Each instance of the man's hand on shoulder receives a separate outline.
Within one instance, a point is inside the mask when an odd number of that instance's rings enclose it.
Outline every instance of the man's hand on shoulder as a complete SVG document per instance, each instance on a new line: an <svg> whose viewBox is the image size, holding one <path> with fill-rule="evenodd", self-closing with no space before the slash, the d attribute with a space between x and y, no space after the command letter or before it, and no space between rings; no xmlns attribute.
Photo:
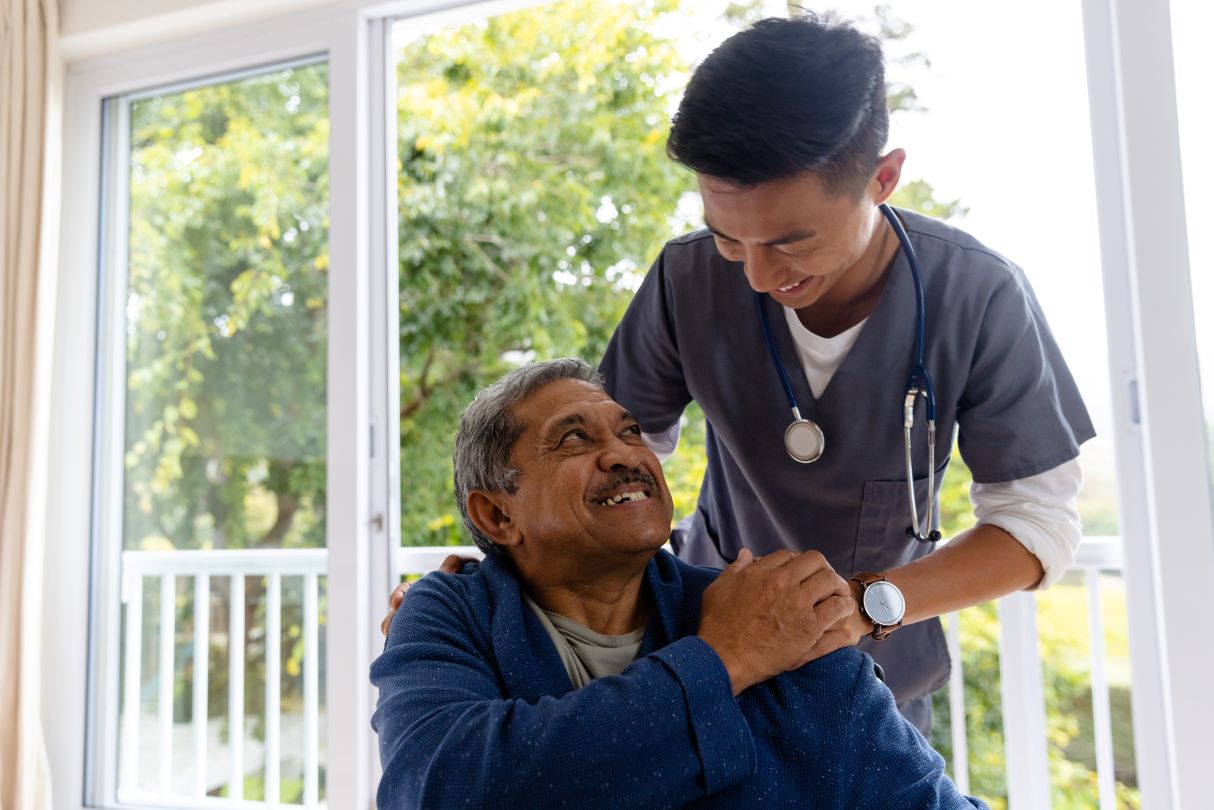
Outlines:
<svg viewBox="0 0 1214 810"><path fill-rule="evenodd" d="M836 573L821 554L813 551L797 554L785 550L756 559L745 549L704 592L698 635L718 653L730 675L735 695L754 684L799 667L832 651L854 643L859 638L850 620L857 608L850 585Z"/></svg>
<svg viewBox="0 0 1214 810"><path fill-rule="evenodd" d="M410 582L402 582L394 590L390 596L390 609L381 622L381 631L384 636L388 635L392 620L399 608L410 586ZM448 555L441 564L438 570L446 573L455 574L460 572L467 563L476 561L475 559L462 557L455 555Z"/></svg>

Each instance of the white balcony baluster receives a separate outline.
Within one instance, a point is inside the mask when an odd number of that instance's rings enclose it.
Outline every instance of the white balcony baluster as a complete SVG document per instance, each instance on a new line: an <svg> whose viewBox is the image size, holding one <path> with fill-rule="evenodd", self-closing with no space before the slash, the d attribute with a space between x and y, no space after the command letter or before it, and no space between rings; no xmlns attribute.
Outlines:
<svg viewBox="0 0 1214 810"><path fill-rule="evenodd" d="M126 608L126 633L124 641L124 676L122 730L119 788L120 794L136 791L138 787L139 732L141 708L140 702L141 666L143 578L136 572L124 567L124 586L122 590Z"/></svg>
<svg viewBox="0 0 1214 810"><path fill-rule="evenodd" d="M160 623L158 705L160 770L159 786L161 796L171 793L172 784L173 678L174 674L176 577L170 573L161 576L160 601Z"/></svg>
<svg viewBox="0 0 1214 810"><path fill-rule="evenodd" d="M304 749L305 755L303 803L305 807L316 807L319 799L318 788L319 734L318 665L320 654L318 639L318 576L311 573L304 576L304 655L303 668L304 714Z"/></svg>
<svg viewBox="0 0 1214 810"><path fill-rule="evenodd" d="M951 659L951 668L949 685L950 727L953 762L953 780L962 793L969 793L969 772L965 693L963 663L960 648L960 627L959 614L954 612L947 615L947 638L949 654Z"/></svg>
<svg viewBox="0 0 1214 810"><path fill-rule="evenodd" d="M1101 810L1116 810L1117 805L1114 784L1114 764L1111 717L1108 684L1105 671L1104 631L1101 610L1100 571L1097 567L1085 568L1084 576L1088 599L1091 668L1090 686L1091 690L1099 797Z"/></svg>
<svg viewBox="0 0 1214 810"><path fill-rule="evenodd" d="M270 574L267 585L265 661L265 801L272 807L277 807L280 801L280 761L281 629L281 575Z"/></svg>
<svg viewBox="0 0 1214 810"><path fill-rule="evenodd" d="M206 795L207 723L208 715L209 661L210 577L206 573L195 575L194 590L194 629L193 652L192 707L193 752L195 780L193 794L200 797Z"/></svg>
<svg viewBox="0 0 1214 810"><path fill-rule="evenodd" d="M1014 810L1044 810L1051 805L1042 668L1038 647L1035 598L1032 593L1018 592L998 600L998 610L1001 626L999 650L1009 809Z"/></svg>
<svg viewBox="0 0 1214 810"><path fill-rule="evenodd" d="M243 799L244 765L244 685L245 651L244 639L245 631L244 613L245 601L245 583L243 574L233 574L231 578L229 609L229 734L231 757L229 791L229 798L238 801Z"/></svg>
<svg viewBox="0 0 1214 810"><path fill-rule="evenodd" d="M319 792L319 579L326 569L327 553L324 549L299 550L131 551L123 553L123 596L127 627L124 641L123 712L119 766L120 800L126 804L168 808L217 807L266 808L281 805L281 767L282 751L281 694L282 576L301 576L303 584L304 640L303 673L304 711L304 791L302 808L322 808ZM244 799L245 576L266 576L266 591L265 800ZM213 576L230 577L229 618L229 711L227 719L231 746L227 798L208 796L207 776L210 612L210 581ZM191 741L193 770L193 789L174 779L172 714L175 667L176 582L181 578L194 579L194 619ZM160 625L158 696L158 773L152 790L140 789L140 739L143 632L143 584L148 576L160 577Z"/></svg>

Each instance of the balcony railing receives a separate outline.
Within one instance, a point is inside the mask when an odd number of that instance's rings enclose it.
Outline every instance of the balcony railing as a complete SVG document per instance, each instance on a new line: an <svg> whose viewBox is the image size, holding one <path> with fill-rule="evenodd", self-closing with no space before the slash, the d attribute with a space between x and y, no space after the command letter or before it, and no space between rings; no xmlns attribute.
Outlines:
<svg viewBox="0 0 1214 810"><path fill-rule="evenodd" d="M281 658L282 578L302 576L303 588L303 725L301 742L304 754L302 805L319 808L319 586L328 562L325 549L287 550L128 551L123 554L123 598L126 616L124 648L123 705L119 767L118 796L120 803L170 807L272 807L280 803ZM265 639L264 800L244 801L243 793L246 770L245 741L245 579L249 577L266 577ZM228 578L228 692L229 765L227 798L208 795L208 719L211 592L211 578ZM191 737L192 787L185 790L174 772L173 696L176 673L175 640L177 579L194 580ZM158 577L160 590L156 752L158 777L154 791L141 786L141 689L144 580Z"/></svg>
<svg viewBox="0 0 1214 810"><path fill-rule="evenodd" d="M325 549L299 550L124 551L122 597L126 619L118 793L119 803L169 808L267 808L284 806L281 794L282 727L281 694L282 579L301 577L303 598L302 647L303 723L295 747L303 751L303 790L296 807L324 808L321 796L319 592L328 561ZM1036 624L1035 595L1021 592L999 600L1002 705L1017 708L1003 713L1010 806L1014 808L1044 808L1050 805L1044 694ZM1091 680L1100 810L1115 809L1113 746L1099 583L1100 572L1121 570L1123 563L1120 538L1085 538L1074 568L1082 572L1088 595ZM244 745L245 707L245 577L266 579L264 620L265 662L263 798L251 801L243 796L244 781L250 770ZM228 712L225 719L229 732L225 797L212 795L208 779L208 718L211 579L228 578ZM173 685L176 675L176 593L179 580L193 580L192 718L188 736L192 765L188 774L174 771ZM967 793L969 771L964 688L958 617L954 614L946 618L947 634L954 665L949 688L953 769L959 789ZM143 726L140 699L144 627L144 586L147 579L159 579L157 715L151 730ZM399 548L396 563L400 575L430 572L450 553L480 556L473 547ZM140 737L150 730L154 737L153 757L141 756ZM155 760L155 779L139 770Z"/></svg>
<svg viewBox="0 0 1214 810"><path fill-rule="evenodd" d="M1000 672L1009 807L1016 808L1049 808L1051 803L1045 699L1037 624L1037 598L1032 592L1019 592L998 600ZM1099 803L1100 810L1115 810L1113 739L1099 576L1104 572L1121 572L1124 564L1121 537L1085 537L1070 572L1080 572L1087 595L1090 679ZM963 660L960 649L960 622L956 613L946 616L947 635L953 666L949 684L950 728L953 755L952 770L959 789L968 793L969 775Z"/></svg>

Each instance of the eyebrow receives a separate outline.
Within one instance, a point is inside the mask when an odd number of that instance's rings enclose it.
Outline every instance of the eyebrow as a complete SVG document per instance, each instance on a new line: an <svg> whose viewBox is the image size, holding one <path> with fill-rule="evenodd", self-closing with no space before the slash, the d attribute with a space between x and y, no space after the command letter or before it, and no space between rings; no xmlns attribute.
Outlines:
<svg viewBox="0 0 1214 810"><path fill-rule="evenodd" d="M773 247L801 242L816 236L816 232L806 229L798 229L771 240L761 243L765 246ZM706 218L705 223L706 228L715 235L728 241L738 242L738 240L724 233L712 225Z"/></svg>
<svg viewBox="0 0 1214 810"><path fill-rule="evenodd" d="M542 431L542 435L549 436L565 428L585 425L585 418L579 413L573 413L547 425ZM621 408L618 417L618 422L637 421L628 410Z"/></svg>

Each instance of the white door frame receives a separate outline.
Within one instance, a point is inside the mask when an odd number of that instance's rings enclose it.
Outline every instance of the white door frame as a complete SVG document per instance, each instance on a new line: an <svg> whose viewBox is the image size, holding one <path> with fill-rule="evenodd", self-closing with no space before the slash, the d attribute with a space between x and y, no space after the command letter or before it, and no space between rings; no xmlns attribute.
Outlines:
<svg viewBox="0 0 1214 810"><path fill-rule="evenodd" d="M87 669L90 634L82 615L102 615L116 604L116 577L91 578L90 559L102 560L90 538L113 527L115 488L93 487L112 456L115 424L95 425L96 405L121 403L121 375L114 375L114 336L98 336L98 312L114 304L115 288L99 285L102 100L154 87L190 82L318 55L327 56L330 80L330 252L327 427L328 527L330 615L327 648L327 794L330 807L370 807L375 757L369 719L370 616L371 491L387 491L386 482L375 486L369 458L370 406L368 221L383 211L368 193L367 31L372 19L362 4L346 3L72 64L66 69L59 289L52 384L50 479L56 483L47 505L47 559L44 615L53 632L44 638L43 667L56 685L44 691L43 712L57 809L102 805L113 783L104 753L117 743L91 745L98 754L93 773L85 774L89 707ZM97 735L112 732L113 718L97 712ZM110 639L94 638L92 649L96 655L112 654ZM100 442L112 442L97 459L94 473L94 448ZM61 509L63 503L83 505L76 509ZM90 515L90 502L102 522Z"/></svg>

